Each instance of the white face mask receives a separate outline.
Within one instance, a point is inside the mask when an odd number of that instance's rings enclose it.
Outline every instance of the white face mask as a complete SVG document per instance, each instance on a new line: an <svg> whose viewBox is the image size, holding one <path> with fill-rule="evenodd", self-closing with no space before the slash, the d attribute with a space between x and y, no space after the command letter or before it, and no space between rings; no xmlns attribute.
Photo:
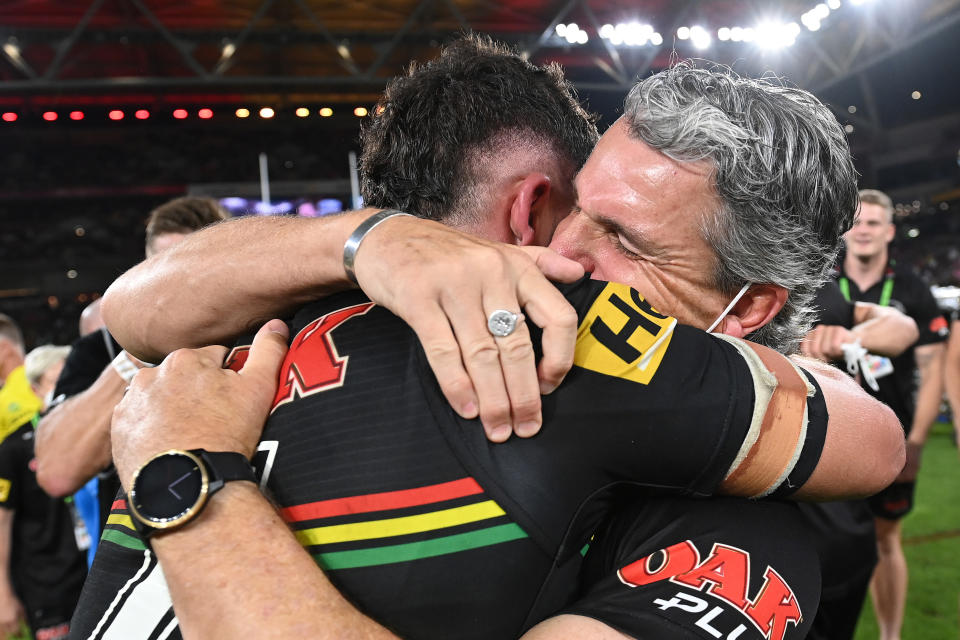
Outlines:
<svg viewBox="0 0 960 640"><path fill-rule="evenodd" d="M748 281L740 290L732 300L710 326L707 330L707 333L711 333L729 313L736 304L748 290L753 283Z"/></svg>

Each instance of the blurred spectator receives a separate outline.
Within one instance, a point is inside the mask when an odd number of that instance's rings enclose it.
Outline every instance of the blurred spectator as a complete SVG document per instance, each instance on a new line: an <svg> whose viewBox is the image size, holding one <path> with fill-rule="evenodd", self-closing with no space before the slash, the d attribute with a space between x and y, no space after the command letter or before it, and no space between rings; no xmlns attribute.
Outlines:
<svg viewBox="0 0 960 640"><path fill-rule="evenodd" d="M0 637L16 634L26 621L36 637L54 640L67 637L71 617L79 596L85 574L83 562L75 537L72 519L65 502L48 497L38 486L34 470L34 429L40 401L30 389L24 367L23 347L19 329L8 317L0 315L0 373L3 377L3 422L0 426Z"/></svg>
<svg viewBox="0 0 960 640"><path fill-rule="evenodd" d="M822 503L803 503L800 507L808 523L819 558L822 583L820 603L807 640L852 640L877 558L876 537L873 515L866 500ZM919 333L915 321L893 307L847 302L835 281L829 281L819 291L814 304L817 314L815 325L800 347L804 355L830 362L850 373L847 362L854 361L858 367L867 364L860 351L853 349L858 345L871 354L890 357L897 357L917 340Z"/></svg>
<svg viewBox="0 0 960 640"><path fill-rule="evenodd" d="M907 435L907 463L899 478L889 487L870 499L870 506L876 518L878 561L870 587L882 640L899 640L907 592L907 567L901 540L901 520L912 509L915 483L921 452L930 428L937 418L943 390L942 375L945 341L950 330L927 284L910 269L890 259L888 246L895 236L892 201L885 193L864 189L860 192L861 208L853 228L845 234L846 253L838 283L847 300L871 302L897 308L915 319L921 335L915 346L896 358L871 358L871 368L879 386L879 392L870 392L893 409L903 424ZM916 370L921 383L916 384Z"/></svg>
<svg viewBox="0 0 960 640"><path fill-rule="evenodd" d="M89 532L96 541L120 486L111 462L110 425L113 410L133 376L142 363L131 357L106 332L94 331L75 342L56 386L52 410L41 420L37 433L37 476L42 487L53 496L70 496L96 477L99 507L96 528ZM205 226L225 219L226 214L213 199L185 197L176 199L157 208L149 216L146 232L146 256L150 256L172 246L186 235Z"/></svg>
<svg viewBox="0 0 960 640"><path fill-rule="evenodd" d="M33 392L27 379L24 364L24 345L21 331L14 321L8 316L0 314L0 386L0 435L5 434L11 429L30 419L41 408L41 401Z"/></svg>
<svg viewBox="0 0 960 640"><path fill-rule="evenodd" d="M50 404L56 384L70 350L70 346L43 345L32 350L27 354L24 364L27 379L33 391L42 402L41 412Z"/></svg>

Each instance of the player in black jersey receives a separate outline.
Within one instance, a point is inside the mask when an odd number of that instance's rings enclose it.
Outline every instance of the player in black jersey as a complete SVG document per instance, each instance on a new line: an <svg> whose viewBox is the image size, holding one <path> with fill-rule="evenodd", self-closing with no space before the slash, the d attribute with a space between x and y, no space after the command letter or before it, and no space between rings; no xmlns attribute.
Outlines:
<svg viewBox="0 0 960 640"><path fill-rule="evenodd" d="M601 376L614 377L610 373L616 370L612 368L617 360L611 360L609 356L602 356L605 347L608 352L613 351L612 347L618 340L623 342L619 347L619 352L625 352L627 347L631 347L636 351L649 351L652 357L659 353L661 348L668 349L663 353L670 353L669 349L678 349L672 353L682 353L686 351L680 345L685 342L680 336L687 331L677 328L676 342L671 341L668 347L666 341L670 332L667 328L670 324L670 319L659 314L652 310L644 300L626 291L618 293L606 290L606 285L598 285L586 282L583 286L594 287L586 290L591 293L587 298L576 304L581 305L589 305L585 308L581 307L582 325L585 329L580 345L586 355L581 354L584 358L579 366L577 377L582 381L584 375L597 374ZM275 399L278 403L277 408L278 416L280 411L293 411L302 406L304 401L315 402L324 401L325 394L332 393L349 392L349 379L339 381L337 372L341 371L348 366L353 367L356 360L352 360L348 363L338 360L341 347L337 344L324 341L326 334L326 329L334 330L330 325L343 314L352 313L356 315L362 312L356 307L365 305L361 300L351 305L337 309L333 309L329 312L317 317L310 318L310 313L306 310L307 315L302 320L298 320L303 329L299 333L299 337L294 344L296 348L301 342L300 338L307 338L316 339L314 349L319 349L320 353L325 353L336 356L326 374L337 374L332 376L319 379L311 375L308 380L301 375L303 372L299 366L295 368L291 366L289 372L292 377L286 378L290 383L288 389L281 389L280 395ZM305 538L306 542L312 545L328 545L356 543L360 540L370 540L366 537L346 539L329 538L345 531L361 531L361 536L370 534L369 522L339 522L335 520L317 527L308 527L300 538ZM341 569L345 571L373 565L362 565L354 563L365 561L369 562L377 557L376 551L361 545L361 548L350 548L330 549L327 558L319 557L318 561L329 562L331 567L335 570ZM307 520L328 517L341 517L348 514L333 512L329 511L343 506L343 501L338 501L336 505L326 502L320 505L315 504L303 505L291 505L291 507L309 506L311 509L293 510L290 515L294 517L302 511L306 511ZM659 348L654 347L656 340L652 342L642 342L631 345L632 334L636 334L635 340L639 340L643 334L638 332L639 327L650 324L657 325L656 320L665 321L667 325L660 325L662 329L654 329L655 333L649 335L656 337L662 337L664 342L659 343ZM700 371L710 371L712 365L718 362L716 358L710 355L710 349L694 350L688 352L694 363L698 363L695 370ZM388 507L399 508L396 504L383 502L384 500L397 498L394 491L377 492L370 500L366 501L368 511L370 503L381 508L374 508L373 511L386 511ZM397 381L397 376L387 376L378 378L378 384L384 384L381 402L389 403L390 408L394 408L398 403L394 400L395 396L391 389L390 383ZM574 402L571 408L583 411L586 406L587 411L599 401L603 400L605 396L600 395L592 390L590 395ZM620 369L624 375L631 375L643 378L648 370L652 367L652 363L646 363L646 366L642 368L620 365ZM169 544L174 540L182 540L187 541L189 539L178 533L168 536L158 536L155 540L155 546L163 557L163 553L158 547ZM302 469L308 469L317 467L316 458L305 451L297 464ZM410 522L407 518L419 518L423 513L405 515L399 515L395 518L390 518L391 522L387 526L403 526ZM292 389L299 389L297 393L326 390L320 393L306 393L307 397L290 403L285 402L286 394ZM500 456L510 456L510 453L497 453L488 454L494 459L485 464L481 464L481 468L488 469L492 468L503 469L503 464L495 461ZM462 582L473 574L462 574L454 573L448 577L452 580L451 589L463 587ZM472 455L483 461L485 449L489 451L489 446L485 441L481 441L477 446L481 448L471 450ZM678 390L668 385L657 390L661 396L660 400L667 400L670 396L670 391L676 392ZM352 326L362 327L361 317L355 320L351 319L345 322L342 327L343 331L348 331ZM375 360L381 350L380 346L370 344L367 357ZM426 542L435 542L432 540L412 540L408 543L414 545L415 549L420 549L431 546ZM536 494L550 495L550 491L537 490L537 483L527 483L527 490L532 491ZM238 542L232 533L224 531L223 533L226 537L224 544L231 546ZM743 326L749 326L752 321L748 314L742 313L737 320ZM391 593L388 592L380 596L382 602L389 602L399 596L395 592ZM580 446L577 446L575 452L580 452L586 455L590 452L589 441ZM755 604L760 604L762 600L754 588L750 588L750 596ZM382 474L393 470L393 466L385 465L382 459L377 467ZM700 381L705 383L707 379L700 375L691 375L687 380L693 382ZM567 481L578 482L583 481L573 469ZM167 368L159 371L158 375L163 376L167 375L164 371L168 369L172 372L177 365L172 362ZM134 393L131 397L131 403L142 401L143 395ZM213 522L218 522L212 514L204 514L206 524ZM403 397L408 398L407 402L413 401L422 391L415 394L404 394ZM658 366L665 367L667 362L675 362L665 355ZM264 467L269 465L273 474L273 464L269 463L270 453L268 448ZM754 292L752 302L757 302L756 298L762 297L759 293L764 287L758 287L758 291ZM149 557L147 557L143 567L145 573L150 572ZM622 316L617 326L613 324L613 319L618 312ZM363 314L363 318L374 318L372 309ZM639 357L629 362L621 361L628 365L633 365L643 359ZM178 584L178 576L168 574L174 585ZM395 553L410 553L409 548L403 550L397 549L391 551ZM483 572L495 570L495 565L486 565ZM472 508L468 513L473 513L475 505L471 502L462 506ZM608 309L609 316L603 317L602 312L604 304ZM663 411L664 418L669 420L671 411ZM622 315L627 313L628 323L623 325ZM403 384L408 384L407 375L400 376ZM420 530L412 532L408 531L405 535L423 534ZM770 624L774 617L774 615L763 621L763 624ZM515 518L516 509L505 510ZM618 421L627 418L626 414L619 413ZM587 348L590 339L593 339L595 344L592 348ZM457 513L464 513L459 506L451 506L451 509L458 509ZM478 593L489 595L489 589L482 589ZM401 503L407 507L422 505L422 503L413 504ZM237 489L233 491L237 499L244 500L241 496L235 493L241 489ZM382 528L372 527L373 532L383 532ZM683 366L675 371L679 374L687 368ZM124 593L119 595L120 602L127 597ZM195 620L180 620L185 624L195 622ZM571 379L567 385L574 385L577 380ZM204 569L194 565L193 570L199 569L202 574ZM176 571L176 567L168 564L167 568ZM336 409L330 412L332 420L336 413ZM460 495L453 498L462 500L466 496ZM604 336L605 344L599 340L598 336ZM682 444L691 445L693 441L688 440ZM229 514L221 511L221 515L229 518ZM795 626L785 625L784 630L788 627L794 630ZM255 604L244 600L243 605ZM164 620L158 619L157 624L164 624ZM522 489L525 483L521 482L517 485ZM540 440L530 441L531 446L535 444ZM195 527L190 528L194 533L199 530ZM595 310L597 315L591 319L591 315ZM324 551L318 550L320 556L324 556ZM490 505L484 505L483 509L490 509ZM567 494L565 492L560 492L557 497ZM625 328L633 322L632 329ZM269 585L263 585L264 589L269 590ZM362 393L369 393L370 390L361 390ZM203 523L199 520L197 525L202 527ZM556 464L556 461L551 459L549 463ZM606 326L606 333L600 328ZM565 446L564 449L571 450L570 446ZM441 482L437 484L447 485L447 482ZM516 531L509 527L509 523L503 523L510 529ZM293 584L296 591L299 584ZM467 437L480 438L480 435ZM594 354L596 359L590 357L590 354ZM701 412L702 416L711 414ZM679 425L685 421L677 420ZM356 349L361 349L361 345L357 345ZM634 384L644 384L641 382L634 382ZM294 451L295 458L299 452ZM685 379L682 373L680 380ZM577 435L584 436L582 431ZM108 620L105 624L113 624ZM389 496L381 495L385 493L390 494ZM477 621L484 622L487 618ZM674 366L679 366L678 360ZM195 615L195 612L190 612L190 615ZM305 618L309 613L303 613ZM602 305L595 309L595 305ZM628 320L635 316L635 320ZM278 451L276 461L280 455ZM533 500L529 504L536 504ZM542 197L545 192L539 193ZM373 389L374 393L379 389ZM437 390L433 390L434 396ZM590 434L596 438L596 434ZM770 607L770 603L764 605ZM504 451L510 452L509 448ZM708 464L706 469L711 468ZM187 530L182 531L185 535ZM265 626L270 623L264 622ZM542 433L541 438L546 435ZM140 398L138 401L133 398ZM560 515L561 520L565 519ZM468 530L463 533L470 533ZM701 368L706 366L706 370ZM613 422L611 426L617 424ZM437 489L432 484L432 488ZM516 486L513 491L517 491ZM466 495L476 495L471 493ZM365 526L355 526L360 524ZM215 565L212 569L217 569ZM387 455L386 451L382 454ZM451 591L455 593L460 591ZM378 415L382 414L381 410ZM428 517L426 520L431 521Z"/></svg>
<svg viewBox="0 0 960 640"><path fill-rule="evenodd" d="M870 507L876 518L878 561L871 584L871 591L882 640L899 640L907 594L907 567L901 540L901 520L912 510L915 482L922 449L932 424L936 421L943 392L943 361L949 328L928 286L909 268L895 263L889 256L888 244L894 238L893 206L889 196L876 190L860 191L861 204L859 217L855 225L845 236L846 252L838 278L838 283L847 300L868 302L895 307L915 319L921 334L915 345L895 358L873 358L872 363L879 390L867 390L894 410L907 434L907 463L903 472L892 485L870 499Z"/></svg>

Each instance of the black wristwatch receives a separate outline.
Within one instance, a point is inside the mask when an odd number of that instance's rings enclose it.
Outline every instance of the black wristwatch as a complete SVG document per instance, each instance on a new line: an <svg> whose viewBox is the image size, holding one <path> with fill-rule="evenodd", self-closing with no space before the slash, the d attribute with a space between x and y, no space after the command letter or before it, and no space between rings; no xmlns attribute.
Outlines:
<svg viewBox="0 0 960 640"><path fill-rule="evenodd" d="M127 500L128 507L134 526L144 540L156 532L174 529L183 526L199 514L213 494L223 487L225 482L237 480L256 482L255 474L249 460L238 452L210 452L202 449L186 450L173 449L156 455L141 466L134 474Z"/></svg>

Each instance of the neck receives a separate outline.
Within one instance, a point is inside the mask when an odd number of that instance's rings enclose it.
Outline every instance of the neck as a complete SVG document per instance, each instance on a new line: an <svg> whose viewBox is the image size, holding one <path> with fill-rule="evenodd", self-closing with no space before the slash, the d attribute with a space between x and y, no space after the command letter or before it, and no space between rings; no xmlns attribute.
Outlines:
<svg viewBox="0 0 960 640"><path fill-rule="evenodd" d="M0 364L0 384L4 383L12 371L22 364L22 362L18 362L11 358L5 358Z"/></svg>
<svg viewBox="0 0 960 640"><path fill-rule="evenodd" d="M888 262L888 252L885 247L881 252L870 256L853 256L848 253L844 262L844 269L847 276L856 283L861 290L865 290L879 281L883 278Z"/></svg>

